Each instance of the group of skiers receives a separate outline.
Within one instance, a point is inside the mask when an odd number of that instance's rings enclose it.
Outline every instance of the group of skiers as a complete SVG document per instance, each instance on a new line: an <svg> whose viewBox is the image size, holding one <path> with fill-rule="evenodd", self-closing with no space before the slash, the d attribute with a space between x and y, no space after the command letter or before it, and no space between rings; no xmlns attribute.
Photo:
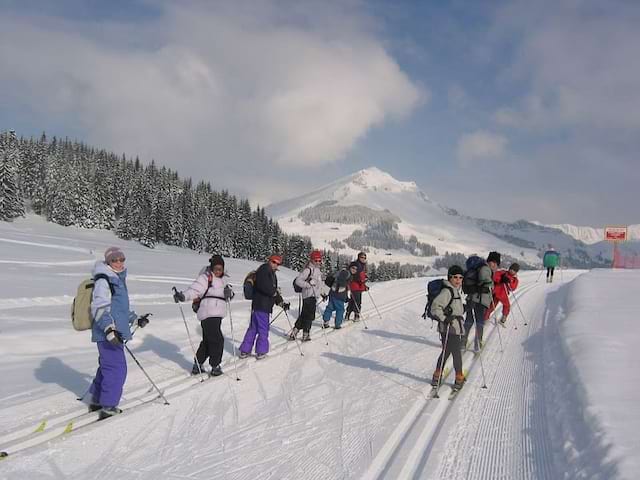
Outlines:
<svg viewBox="0 0 640 480"><path fill-rule="evenodd" d="M428 303L429 317L437 321L442 344L442 351L431 379L433 386L439 385L444 364L452 354L456 376L454 389L461 388L465 380L462 368L462 351L466 349L469 332L475 325L474 352L482 348L484 324L498 305L502 304L501 324L506 323L510 309L509 294L517 288L519 265L515 262L506 270L498 270L502 258L498 252L490 252L486 261L474 255L468 259L464 269L458 265L451 266L437 293ZM130 309L126 279L125 256L121 249L111 246L105 253L104 260L97 262L93 272L94 286L91 305L92 324L92 341L98 344L99 366L91 387L90 411L99 410L99 419L107 418L121 412L118 407L127 372L124 350L127 341L132 338L131 327L135 322L140 329L149 324L148 315L139 316ZM318 250L311 252L308 263L294 280L294 290L300 293L302 304L298 317L287 338L294 341L302 330L302 342L310 341L310 330L321 302L327 301L322 317L322 328L330 328L331 319L335 313L334 330L342 329L346 306L346 320L360 321L363 292L367 291L367 254L360 251L357 259L323 280L321 271L322 253ZM205 372L205 362L209 360L211 377L222 375L221 364L224 342L220 325L235 294L226 279L224 259L219 255L213 255L191 285L184 291L174 290L173 298L176 303L190 301L202 328L202 340L195 354L192 374L196 375ZM274 305L280 306L286 314L289 309L281 294L276 273L282 264L282 256L273 254L252 273L250 284L245 280L245 297L251 299L251 319L239 349L239 358L245 358L254 351L257 359L265 358L269 350L269 334L270 318ZM462 297L463 291L466 295L466 304Z"/></svg>
<svg viewBox="0 0 640 480"><path fill-rule="evenodd" d="M479 353L483 346L484 325L498 305L503 304L500 322L504 327L510 311L509 294L518 287L518 273L521 265L513 262L507 270L499 270L501 254L492 250L485 260L477 256L470 256L463 269L460 265L452 265L448 270L446 280L433 281L439 291L434 293L433 298L429 298L423 317L430 317L438 322L438 330L443 347L432 376L432 386L437 389L440 384L444 366L449 356L452 355L455 374L454 391L461 389L465 381L462 363L462 354L467 348L468 334L475 325L475 334L473 351ZM466 305L461 296L466 293Z"/></svg>

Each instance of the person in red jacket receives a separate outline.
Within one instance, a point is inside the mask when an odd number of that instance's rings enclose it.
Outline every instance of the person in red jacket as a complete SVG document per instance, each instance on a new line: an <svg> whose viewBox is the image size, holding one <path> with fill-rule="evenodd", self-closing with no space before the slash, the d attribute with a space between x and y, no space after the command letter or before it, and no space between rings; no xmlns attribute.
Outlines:
<svg viewBox="0 0 640 480"><path fill-rule="evenodd" d="M351 297L347 308L346 319L348 320L352 312L354 312L354 320L359 322L362 302L362 293L370 288L365 284L368 280L366 269L367 255L363 252L359 252L357 260L353 262L349 265L349 269L352 276L349 286L351 293Z"/></svg>
<svg viewBox="0 0 640 480"><path fill-rule="evenodd" d="M498 302L502 304L502 314L500 322L503 326L506 322L509 314L511 305L510 306L509 294L517 288L519 281L517 275L520 269L519 263L512 263L508 270L497 270L493 275L494 288L493 293L493 300L491 305L487 310L485 314L485 321L488 320L492 312L498 306Z"/></svg>

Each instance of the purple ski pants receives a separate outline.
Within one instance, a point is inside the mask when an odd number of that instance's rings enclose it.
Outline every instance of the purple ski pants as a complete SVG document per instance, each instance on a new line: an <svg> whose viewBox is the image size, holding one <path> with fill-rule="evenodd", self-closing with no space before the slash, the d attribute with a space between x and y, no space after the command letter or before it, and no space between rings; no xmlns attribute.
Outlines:
<svg viewBox="0 0 640 480"><path fill-rule="evenodd" d="M253 350L254 340L255 342L255 354L266 354L269 350L269 313L258 311L252 311L250 323L240 347L241 352L249 354Z"/></svg>
<svg viewBox="0 0 640 480"><path fill-rule="evenodd" d="M114 407L119 404L127 374L127 365L123 345L114 346L108 341L99 341L97 344L99 355L99 366L90 389L92 396L92 402L103 407Z"/></svg>

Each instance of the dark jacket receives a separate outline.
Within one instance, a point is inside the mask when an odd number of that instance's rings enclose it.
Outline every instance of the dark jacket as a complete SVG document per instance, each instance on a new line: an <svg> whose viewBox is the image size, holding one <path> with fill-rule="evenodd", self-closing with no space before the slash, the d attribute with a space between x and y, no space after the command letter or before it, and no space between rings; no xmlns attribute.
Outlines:
<svg viewBox="0 0 640 480"><path fill-rule="evenodd" d="M252 302L252 310L262 312L271 313L273 308L277 291L277 276L268 263L265 263L256 270L256 277L254 289L254 296Z"/></svg>

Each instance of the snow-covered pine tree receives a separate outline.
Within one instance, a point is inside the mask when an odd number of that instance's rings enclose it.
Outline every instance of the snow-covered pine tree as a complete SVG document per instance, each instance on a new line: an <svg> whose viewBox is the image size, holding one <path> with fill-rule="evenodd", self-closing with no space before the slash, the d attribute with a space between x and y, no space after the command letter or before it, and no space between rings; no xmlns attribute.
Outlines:
<svg viewBox="0 0 640 480"><path fill-rule="evenodd" d="M9 221L24 215L24 205L19 186L19 175L18 171L21 161L21 153L18 140L14 131L4 133L0 133L0 220Z"/></svg>

